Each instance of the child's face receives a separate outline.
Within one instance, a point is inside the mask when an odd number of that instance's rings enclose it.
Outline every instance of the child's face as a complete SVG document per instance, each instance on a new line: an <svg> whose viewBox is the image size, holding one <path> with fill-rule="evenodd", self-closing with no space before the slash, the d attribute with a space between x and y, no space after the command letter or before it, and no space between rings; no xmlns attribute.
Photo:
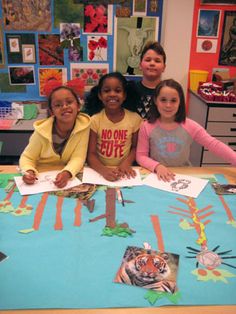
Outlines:
<svg viewBox="0 0 236 314"><path fill-rule="evenodd" d="M156 53L154 50L150 49L144 54L142 61L140 63L140 69L142 70L143 74L144 77L149 79L151 80L155 80L161 78L161 76L165 69L165 65L164 63L163 56Z"/></svg>
<svg viewBox="0 0 236 314"><path fill-rule="evenodd" d="M173 122L175 119L176 114L178 111L180 103L180 100L178 92L176 89L165 86L163 87L162 87L159 94L154 100L158 110L160 114L160 120L163 122Z"/></svg>
<svg viewBox="0 0 236 314"><path fill-rule="evenodd" d="M101 100L105 108L106 109L111 110L115 110L120 109L122 105L126 98L126 94L124 90L123 86L119 79L110 77L110 78L105 79L102 86L100 94L98 95L100 100Z"/></svg>
<svg viewBox="0 0 236 314"><path fill-rule="evenodd" d="M64 124L67 123L73 123L75 120L80 109L80 107L77 100L74 96L69 90L63 89L59 89L53 93L51 103L51 114L54 115L58 122L60 122Z"/></svg>

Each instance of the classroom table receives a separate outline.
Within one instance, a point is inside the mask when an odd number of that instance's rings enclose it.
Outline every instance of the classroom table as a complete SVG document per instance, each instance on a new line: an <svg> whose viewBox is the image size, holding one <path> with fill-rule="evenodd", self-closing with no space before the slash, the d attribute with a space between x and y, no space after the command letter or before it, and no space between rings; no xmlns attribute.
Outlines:
<svg viewBox="0 0 236 314"><path fill-rule="evenodd" d="M236 313L236 305L208 306L167 306L148 308L120 308L98 309L56 309L14 310L0 310L0 314L16 314L20 313L35 314L41 313L46 314L46 313L59 314L113 314L150 314L155 313L166 314L171 313L180 314L189 313L193 314L202 313L220 313L225 314L232 313ZM229 183L236 183L236 167L190 167L188 168L172 168L173 171L180 174L184 174L188 175L195 174L201 175L212 174L223 174ZM16 166L0 166L0 173L16 173L17 171ZM235 297L236 300L236 294Z"/></svg>

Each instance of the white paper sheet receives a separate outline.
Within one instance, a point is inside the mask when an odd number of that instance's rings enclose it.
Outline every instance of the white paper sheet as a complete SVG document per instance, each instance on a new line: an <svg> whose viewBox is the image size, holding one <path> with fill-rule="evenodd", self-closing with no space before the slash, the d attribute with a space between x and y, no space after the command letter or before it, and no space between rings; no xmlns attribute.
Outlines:
<svg viewBox="0 0 236 314"><path fill-rule="evenodd" d="M198 197L198 196L207 184L208 180L197 178L196 177L177 174L175 175L175 179L169 182L165 182L161 180L158 180L157 175L153 173L151 173L143 180L143 184L146 185L166 191L196 198Z"/></svg>
<svg viewBox="0 0 236 314"><path fill-rule="evenodd" d="M134 168L133 168L136 173L136 174L135 178L129 178L131 179L125 178L115 181L112 182L105 179L104 177L94 170L88 167L85 167L83 171L83 177L82 182L84 183L88 183L100 185L114 186L117 187L132 186L143 185L142 182L139 170Z"/></svg>
<svg viewBox="0 0 236 314"><path fill-rule="evenodd" d="M38 178L33 185L29 185L24 183L22 179L22 177L14 177L14 179L21 195L27 195L36 194L40 193L45 192L55 191L68 189L81 184L83 183L77 178L72 179L68 181L68 182L66 186L67 187L61 188L56 187L53 181L55 181L56 175L60 172L58 171L47 171L49 172L45 172L39 173Z"/></svg>

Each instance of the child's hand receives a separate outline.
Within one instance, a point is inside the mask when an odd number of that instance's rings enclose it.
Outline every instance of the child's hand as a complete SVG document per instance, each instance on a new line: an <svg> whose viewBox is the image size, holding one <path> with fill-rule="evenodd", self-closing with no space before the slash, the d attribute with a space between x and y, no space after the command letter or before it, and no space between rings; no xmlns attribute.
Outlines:
<svg viewBox="0 0 236 314"><path fill-rule="evenodd" d="M117 168L113 168L105 167L103 171L102 170L101 174L106 180L111 181L115 181L119 180L121 176L120 175L119 170Z"/></svg>
<svg viewBox="0 0 236 314"><path fill-rule="evenodd" d="M166 167L161 164L158 164L155 169L155 171L157 174L157 176L159 180L163 180L164 182L168 182L172 180L174 180L175 176L175 174Z"/></svg>
<svg viewBox="0 0 236 314"><path fill-rule="evenodd" d="M30 185L34 184L37 179L35 172L33 170L29 170L25 172L22 178L24 182L25 183Z"/></svg>
<svg viewBox="0 0 236 314"><path fill-rule="evenodd" d="M124 178L127 177L128 179L133 178L136 176L136 172L133 170L131 166L127 165L122 165L122 164L117 168L120 174L120 177Z"/></svg>
<svg viewBox="0 0 236 314"><path fill-rule="evenodd" d="M62 188L66 186L69 180L72 176L70 172L68 171L63 171L59 173L58 173L54 182L54 183L58 188Z"/></svg>

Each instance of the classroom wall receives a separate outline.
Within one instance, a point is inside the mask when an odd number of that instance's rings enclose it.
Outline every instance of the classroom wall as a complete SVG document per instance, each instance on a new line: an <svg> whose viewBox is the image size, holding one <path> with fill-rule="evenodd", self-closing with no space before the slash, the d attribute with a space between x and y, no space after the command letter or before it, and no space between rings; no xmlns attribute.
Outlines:
<svg viewBox="0 0 236 314"><path fill-rule="evenodd" d="M231 78L236 77L236 61L234 61L234 66L230 65L220 65L219 60L224 22L225 12L230 11L236 11L236 1L228 1L228 2L234 2L234 5L205 5L201 4L201 0L195 0L194 9L193 21L191 46L190 53L190 58L189 69L205 70L209 71L208 80L211 80L212 76L212 68L229 68L229 74ZM209 36L198 36L198 26L199 10L220 10L219 30L217 36L213 37ZM197 42L202 39L209 40L214 44L216 44L216 51L212 52L213 51L197 52ZM217 1L220 2L227 2L227 1Z"/></svg>
<svg viewBox="0 0 236 314"><path fill-rule="evenodd" d="M166 52L167 56L167 64L166 69L164 73L163 78L173 78L181 83L186 94L188 83L188 76L190 53L191 46L192 26L192 22L194 6L194 0L164 0L163 11L163 18L162 27L161 42Z"/></svg>
<svg viewBox="0 0 236 314"><path fill-rule="evenodd" d="M142 13L141 1L123 1L130 4L131 16L115 18L117 5L109 5L106 14L108 21L108 30L104 31L100 26L96 31L87 28L91 21L85 25L86 19L87 1L61 0L50 0L29 2L18 0L2 0L0 4L0 32L2 32L2 41L1 50L4 50L4 64L0 65L0 96L2 100L18 101L25 100L46 100L45 94L42 87L47 80L58 76L63 83L77 76L85 81L87 91L98 82L99 77L107 72L115 70L119 71L123 74L129 74L127 79L140 79L141 72L135 58L129 58L135 66L134 73L129 73L127 67L130 48L128 41L130 29L143 31L144 36L142 37L143 45L149 40L160 40L162 24L162 8L163 0L156 0L157 5L154 11L151 0L146 1L147 5ZM76 25L80 24L79 40L83 53L83 58L77 61L69 60L69 49L60 42L62 32L60 23L70 23ZM106 42L106 57L90 59L89 48L89 40L104 36ZM15 72L16 67L31 67L34 78L27 80L27 84L19 82L18 76ZM23 51L27 45L34 51L35 57L31 62L24 60L26 56ZM94 8L98 7L100 2L94 0ZM115 3L120 1L104 1L104 3ZM4 85L10 78L10 87ZM140 33L132 36L140 39ZM39 10L35 10L35 6L39 6ZM39 74L44 71L43 76Z"/></svg>

